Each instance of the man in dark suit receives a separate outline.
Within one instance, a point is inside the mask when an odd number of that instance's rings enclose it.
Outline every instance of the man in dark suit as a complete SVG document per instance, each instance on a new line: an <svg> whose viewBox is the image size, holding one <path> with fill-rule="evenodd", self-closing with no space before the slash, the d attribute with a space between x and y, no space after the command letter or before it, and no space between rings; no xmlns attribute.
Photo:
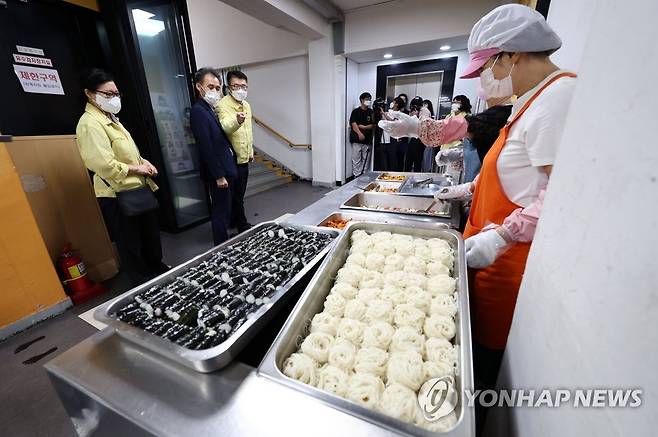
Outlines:
<svg viewBox="0 0 658 437"><path fill-rule="evenodd" d="M211 216L213 236L215 245L222 243L228 239L227 232L231 215L231 191L229 187L237 179L237 169L233 151L229 141L220 124L213 108L221 98L221 84L219 76L211 68L202 68L195 73L194 77L195 87L197 94L197 102L193 105L190 115L190 125L199 150L201 167L200 171L202 180L208 185L211 201Z"/></svg>

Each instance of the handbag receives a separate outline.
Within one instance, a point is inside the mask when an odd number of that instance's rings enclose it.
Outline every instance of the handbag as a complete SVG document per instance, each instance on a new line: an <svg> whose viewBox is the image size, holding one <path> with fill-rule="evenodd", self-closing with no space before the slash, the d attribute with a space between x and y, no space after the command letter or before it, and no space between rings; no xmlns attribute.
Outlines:
<svg viewBox="0 0 658 437"><path fill-rule="evenodd" d="M140 215L154 210L158 208L159 204L157 199L148 185L145 186L128 190L115 192L119 209L121 213L125 216L131 217ZM99 177L109 188L113 188L106 180L99 176Z"/></svg>

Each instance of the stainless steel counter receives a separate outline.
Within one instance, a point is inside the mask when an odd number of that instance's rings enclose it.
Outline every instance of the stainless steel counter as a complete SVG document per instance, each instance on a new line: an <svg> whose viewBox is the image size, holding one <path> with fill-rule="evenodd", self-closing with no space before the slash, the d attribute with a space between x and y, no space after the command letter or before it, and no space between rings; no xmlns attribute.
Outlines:
<svg viewBox="0 0 658 437"><path fill-rule="evenodd" d="M254 368L237 361L222 370L208 374L199 373L163 358L124 340L108 328L85 340L46 364L49 376L78 433L83 436L129 436L148 435L171 436L196 435L249 436L258 435L304 435L329 436L342 435L365 436L371 435L384 436L394 435L387 430L330 407L301 393L257 375ZM298 213L287 221L300 224L316 224L332 212L339 209L340 204L376 177L375 173L367 175L327 194L324 198ZM446 219L417 217L412 220L440 222ZM442 434L450 437L454 433ZM399 219L400 215L390 214Z"/></svg>

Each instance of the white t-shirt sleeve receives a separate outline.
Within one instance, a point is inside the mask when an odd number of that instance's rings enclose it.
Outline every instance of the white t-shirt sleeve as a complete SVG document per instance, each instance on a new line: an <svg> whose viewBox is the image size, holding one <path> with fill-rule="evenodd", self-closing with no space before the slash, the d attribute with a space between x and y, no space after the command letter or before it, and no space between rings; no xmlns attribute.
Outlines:
<svg viewBox="0 0 658 437"><path fill-rule="evenodd" d="M564 126L575 83L575 79L565 78L555 83L553 89L548 89L538 97L526 122L526 144L528 157L531 164L536 167L554 164L557 149Z"/></svg>

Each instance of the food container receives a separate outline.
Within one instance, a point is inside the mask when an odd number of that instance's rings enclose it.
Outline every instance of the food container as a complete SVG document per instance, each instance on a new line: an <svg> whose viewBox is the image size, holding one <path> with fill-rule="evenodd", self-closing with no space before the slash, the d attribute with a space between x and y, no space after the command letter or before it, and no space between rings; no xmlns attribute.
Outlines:
<svg viewBox="0 0 658 437"><path fill-rule="evenodd" d="M201 350L187 349L165 338L150 333L117 319L114 314L134 299L134 296L156 285L165 283L211 257L217 252L230 245L246 239L259 232L262 228L273 224L295 229L329 234L335 236L339 234L337 230L321 227L272 222L264 222L196 257L174 268L166 273L131 290L106 303L93 314L96 319L112 327L122 337L145 348L200 372L210 372L221 368L230 363L258 332L271 319L287 300L288 291L308 273L328 252L334 243L331 243L320 252L293 277L271 296L270 302L264 304L248 315L246 321L222 343L214 347Z"/></svg>
<svg viewBox="0 0 658 437"><path fill-rule="evenodd" d="M333 220L343 220L348 221L348 225L353 223L366 221L373 222L395 224L403 226L412 225L414 224L409 222L422 222L434 227L446 229L450 227L446 222L438 222L435 218L416 216L408 216L396 214L390 214L377 212L355 211L344 210L342 211L335 211L318 223L318 226L327 227L327 223Z"/></svg>
<svg viewBox="0 0 658 437"><path fill-rule="evenodd" d="M307 287L290 316L258 368L259 374L305 394L332 407L399 434L425 436L475 436L474 409L463 404L466 399L465 392L473 389L473 378L468 291L464 246L461 234L450 229L437 229L426 223L419 222L404 226L393 224L366 222L350 224L341 235ZM459 397L455 411L458 417L455 427L447 433L437 434L364 407L350 401L290 378L282 373L284 360L298 350L301 340L306 337L312 317L323 310L323 304L333 284L336 273L344 264L347 257L352 233L359 228L369 232L386 231L426 238L442 238L448 241L455 253L454 276L457 280L458 303L459 307L455 320L457 329L454 341L458 348L459 361L454 385Z"/></svg>
<svg viewBox="0 0 658 437"><path fill-rule="evenodd" d="M433 207L436 213L432 213L425 211L435 202L434 198L410 196L401 196L393 194L375 193L362 192L354 195L345 201L340 207L342 209L352 209L364 211L368 211L383 212L404 215L412 215L449 218L451 215L451 203L447 201L438 201Z"/></svg>
<svg viewBox="0 0 658 437"><path fill-rule="evenodd" d="M376 181L369 184L365 187L364 191L371 192L394 193L400 193L402 189L406 182L392 182Z"/></svg>
<svg viewBox="0 0 658 437"><path fill-rule="evenodd" d="M404 172L383 172L378 175L376 180L386 182L405 182L409 174Z"/></svg>

